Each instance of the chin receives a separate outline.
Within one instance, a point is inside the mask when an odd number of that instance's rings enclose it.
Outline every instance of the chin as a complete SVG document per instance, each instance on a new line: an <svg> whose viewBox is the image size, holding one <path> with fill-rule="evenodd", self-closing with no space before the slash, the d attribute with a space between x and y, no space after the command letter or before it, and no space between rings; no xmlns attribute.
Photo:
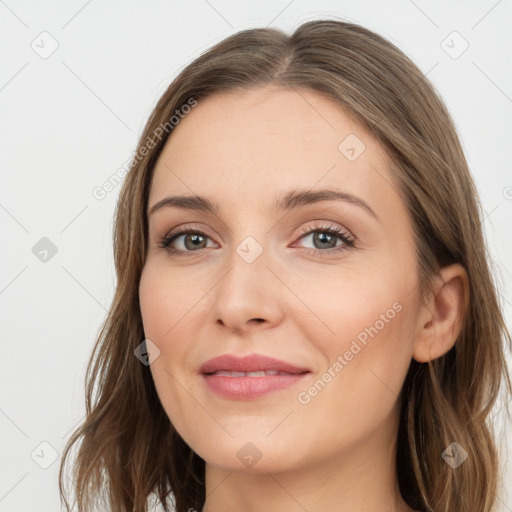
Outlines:
<svg viewBox="0 0 512 512"><path fill-rule="evenodd" d="M243 473L260 474L265 474L269 472L280 472L291 468L298 463L297 457L296 446L288 446L281 441L265 439L265 435L255 436L241 434L237 435L233 432L234 439L225 434L224 439L214 438L201 439L200 443L193 443L189 444L195 452L209 464L227 471Z"/></svg>

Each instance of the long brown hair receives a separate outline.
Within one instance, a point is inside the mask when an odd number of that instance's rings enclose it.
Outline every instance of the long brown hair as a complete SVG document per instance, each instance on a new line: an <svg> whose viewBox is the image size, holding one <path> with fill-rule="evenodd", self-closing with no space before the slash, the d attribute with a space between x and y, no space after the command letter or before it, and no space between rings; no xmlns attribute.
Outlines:
<svg viewBox="0 0 512 512"><path fill-rule="evenodd" d="M159 401L149 369L133 355L144 337L137 291L147 248L147 199L155 163L171 131L170 119L186 105L218 92L240 90L271 83L300 90L309 89L334 100L379 139L391 158L393 176L413 221L422 301L430 294L429 281L443 266L457 261L468 271L469 299L463 327L454 347L443 356L425 364L412 360L401 392L397 455L397 471L401 494L410 506L423 512L494 511L500 478L495 435L488 421L503 381L509 394L512 390L504 353L512 342L500 310L497 288L490 271L491 260L482 233L482 210L454 124L444 104L422 72L395 46L369 29L335 19L305 22L291 35L271 28L243 30L221 41L192 62L172 82L155 107L140 139L136 158L123 183L115 214L114 245L117 286L110 310L98 336L86 375L86 418L69 439L62 457L59 479L61 498L69 510L65 487L65 462L77 447L71 477L79 511L89 510L100 498L106 500L112 512L146 511L151 497L168 507L171 497L178 512L202 509L205 499L204 461L191 450L172 426ZM455 470L442 459L442 452L455 441L469 454L464 462Z"/></svg>

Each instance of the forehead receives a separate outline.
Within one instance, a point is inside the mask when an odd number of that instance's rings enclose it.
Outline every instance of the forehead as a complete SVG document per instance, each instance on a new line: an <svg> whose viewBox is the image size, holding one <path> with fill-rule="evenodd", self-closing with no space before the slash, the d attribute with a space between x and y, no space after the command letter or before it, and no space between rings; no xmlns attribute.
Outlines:
<svg viewBox="0 0 512 512"><path fill-rule="evenodd" d="M272 207L276 196L293 189L311 189L329 187L364 196L369 201L400 201L389 171L389 158L380 143L337 103L316 92L305 89L286 88L271 85L243 91L215 94L201 100L174 128L155 166L150 195L150 203L159 200L167 194L197 194L211 197L222 207L222 203L235 200Z"/></svg>

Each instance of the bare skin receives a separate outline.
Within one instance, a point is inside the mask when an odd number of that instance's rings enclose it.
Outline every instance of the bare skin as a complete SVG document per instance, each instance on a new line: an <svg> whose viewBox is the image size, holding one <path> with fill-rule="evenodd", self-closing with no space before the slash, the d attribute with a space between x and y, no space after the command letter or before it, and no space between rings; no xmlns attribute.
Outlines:
<svg viewBox="0 0 512 512"><path fill-rule="evenodd" d="M424 362L441 356L452 347L461 328L461 308L467 288L467 276L460 264L443 268L442 278L434 279L434 294L428 305L419 304L417 270L412 225L404 202L393 183L387 155L381 145L335 103L314 92L265 86L248 92L217 94L201 101L174 129L156 165L147 210L169 195L205 196L220 207L216 214L169 207L160 208L149 216L149 245L139 291L145 334L161 351L150 367L162 405L179 434L206 463L206 503L202 512L319 511L326 512L411 511L398 492L395 457L398 422L398 396L412 358ZM198 369L208 359L226 353L242 355L259 353L277 358L311 370L298 384L257 399L242 400L217 396L207 387ZM374 212L345 200L325 200L284 211L273 210L274 200L295 188L313 192L326 188L342 191L363 200ZM188 254L179 256L157 245L178 227L188 227L196 234L179 236L170 246ZM355 246L322 230L327 226L338 228ZM240 254L255 254L259 247L262 252L250 263ZM351 133L358 138L349 140L339 149L340 143ZM358 139L365 145L352 150Z"/></svg>

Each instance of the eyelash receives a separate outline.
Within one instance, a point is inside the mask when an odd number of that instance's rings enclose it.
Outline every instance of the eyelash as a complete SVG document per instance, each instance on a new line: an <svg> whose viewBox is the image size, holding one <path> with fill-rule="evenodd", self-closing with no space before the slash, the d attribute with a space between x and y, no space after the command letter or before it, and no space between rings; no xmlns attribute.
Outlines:
<svg viewBox="0 0 512 512"><path fill-rule="evenodd" d="M328 249L306 249L315 256L319 254L322 256L340 252L355 247L355 239L345 231L336 226L325 225L305 229L298 237L299 240L313 233L318 232L325 233L336 237L342 241L344 245ZM164 249L171 254L177 256L191 256L200 250L194 251L184 251L170 247L171 243L181 236L188 234L196 234L210 238L207 234L199 230L190 228L189 226L184 226L169 234L160 240L158 247Z"/></svg>

